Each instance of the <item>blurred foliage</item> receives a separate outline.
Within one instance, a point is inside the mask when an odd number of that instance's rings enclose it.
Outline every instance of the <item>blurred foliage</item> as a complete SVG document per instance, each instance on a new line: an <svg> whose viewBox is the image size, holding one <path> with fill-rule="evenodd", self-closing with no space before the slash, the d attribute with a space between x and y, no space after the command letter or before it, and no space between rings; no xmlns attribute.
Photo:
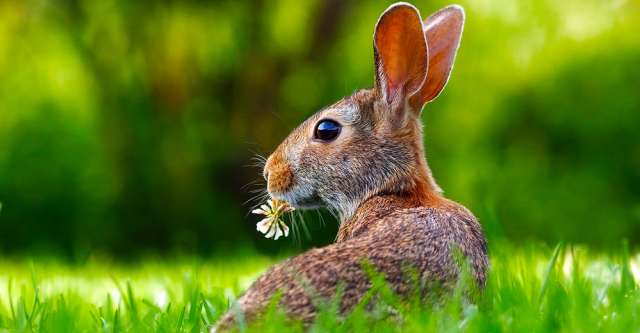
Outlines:
<svg viewBox="0 0 640 333"><path fill-rule="evenodd" d="M179 250L209 253L247 244L273 250L292 243L262 240L255 230L255 219L246 215L253 185L262 186L259 168L251 168L253 153L268 154L293 127L316 110L359 88L372 86L372 31L378 16L390 1L176 1L164 2L109 0L61 1L0 1L0 200L5 204L0 217L0 251L52 250L70 254L104 251L120 255L162 250ZM455 70L444 95L425 108L426 144L433 172L448 196L467 205L479 216L491 238L565 240L605 246L625 238L640 240L640 105L640 3L629 0L510 1L462 0L468 18ZM313 238L304 247L331 241L337 225L323 227L314 213L306 217ZM448 3L443 1L417 1L424 17Z"/></svg>

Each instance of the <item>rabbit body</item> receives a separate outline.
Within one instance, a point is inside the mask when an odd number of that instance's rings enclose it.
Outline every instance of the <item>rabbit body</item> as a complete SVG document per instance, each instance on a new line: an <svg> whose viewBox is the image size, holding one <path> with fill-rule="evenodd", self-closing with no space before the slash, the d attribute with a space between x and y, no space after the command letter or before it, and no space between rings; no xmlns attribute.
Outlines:
<svg viewBox="0 0 640 333"><path fill-rule="evenodd" d="M335 297L339 282L343 290L341 301L341 310L344 314L354 307L372 285L362 267L363 259L372 264L376 271L382 273L395 292L401 295L411 292L414 285L407 277L407 267L419 271L421 284L434 282L444 288L457 279L458 268L451 254L455 243L469 260L476 280L482 285L485 280L485 270L488 265L485 242L479 224L470 212L462 206L450 202L446 208L433 207L399 208L405 205L404 198L388 196L373 198L362 206L368 212L342 225L339 232L340 237L337 242L326 247L313 249L274 266L258 279L238 301L237 305L244 315L244 320L251 321L265 308L278 290L282 291L280 303L291 317L310 323L314 318L317 304L313 297L329 300ZM232 310L221 319L221 323L232 324L237 314ZM378 219L370 219L374 214Z"/></svg>
<svg viewBox="0 0 640 333"><path fill-rule="evenodd" d="M271 196L288 202L298 208L326 207L339 215L341 222L336 242L325 247L313 249L274 266L261 276L220 320L214 330L231 328L239 320L250 322L259 316L277 292L281 293L280 304L291 317L309 323L316 315L318 299L332 299L341 287L340 309L344 314L354 307L371 287L371 282L362 264L366 262L383 275L391 288L400 295L407 295L416 286L407 275L408 269L417 272L422 293L429 293L433 285L451 287L457 280L461 271L453 253L457 248L470 264L472 276L481 288L485 283L488 261L485 239L480 226L473 214L461 205L443 197L428 168L424 150L420 113L424 105L436 97L447 82L459 43L465 14L460 7L450 6L432 15L423 22L416 8L406 3L393 5L383 13L376 26L374 37L374 54L376 66L374 89L361 90L314 114L291 133L267 160L264 173Z"/></svg>

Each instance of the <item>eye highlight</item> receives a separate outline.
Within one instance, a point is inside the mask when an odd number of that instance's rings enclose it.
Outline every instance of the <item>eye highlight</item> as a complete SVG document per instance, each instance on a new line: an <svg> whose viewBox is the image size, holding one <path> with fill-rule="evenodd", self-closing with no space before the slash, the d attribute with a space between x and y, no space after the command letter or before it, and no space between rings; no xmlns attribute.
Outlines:
<svg viewBox="0 0 640 333"><path fill-rule="evenodd" d="M314 133L314 138L323 141L331 141L337 138L340 133L341 129L341 125L335 121L328 119L324 119L317 123Z"/></svg>

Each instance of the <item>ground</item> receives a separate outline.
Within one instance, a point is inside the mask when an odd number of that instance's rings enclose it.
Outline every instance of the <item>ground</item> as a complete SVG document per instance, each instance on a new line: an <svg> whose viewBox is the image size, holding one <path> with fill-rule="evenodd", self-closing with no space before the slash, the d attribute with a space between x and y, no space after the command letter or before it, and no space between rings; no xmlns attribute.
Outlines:
<svg viewBox="0 0 640 333"><path fill-rule="evenodd" d="M374 283L379 306L372 312L359 308L347 318L336 317L332 302L326 302L317 321L310 329L315 332L384 332L463 331L467 332L566 331L640 332L640 295L636 282L640 277L640 255L629 255L624 246L619 250L607 253L597 252L580 247L559 245L555 249L542 245L513 246L506 244L492 244L491 256L492 268L487 287L482 294L471 301L457 292L449 302L427 305L414 301L401 301L388 291L380 280ZM271 264L280 260L245 251L224 258L198 259L192 257L156 258L124 263L94 256L79 264L70 264L50 258L0 259L0 332L153 332L204 332L228 307L230 302ZM302 331L300 324L288 322L274 306L260 323L249 326L241 326L241 330L265 332Z"/></svg>

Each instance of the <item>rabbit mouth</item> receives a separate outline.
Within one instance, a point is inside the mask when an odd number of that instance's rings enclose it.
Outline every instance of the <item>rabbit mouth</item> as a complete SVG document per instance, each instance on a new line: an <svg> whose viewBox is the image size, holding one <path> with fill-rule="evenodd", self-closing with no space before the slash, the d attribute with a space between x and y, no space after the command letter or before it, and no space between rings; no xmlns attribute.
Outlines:
<svg viewBox="0 0 640 333"><path fill-rule="evenodd" d="M314 196L299 199L294 205L302 209L310 209L319 208L323 206L324 204L320 197L316 195L312 195Z"/></svg>
<svg viewBox="0 0 640 333"><path fill-rule="evenodd" d="M319 208L325 205L324 203L315 190L307 190L300 188L295 188L288 191L281 193L270 193L271 196L276 199L285 201L295 208L298 209L310 209Z"/></svg>

